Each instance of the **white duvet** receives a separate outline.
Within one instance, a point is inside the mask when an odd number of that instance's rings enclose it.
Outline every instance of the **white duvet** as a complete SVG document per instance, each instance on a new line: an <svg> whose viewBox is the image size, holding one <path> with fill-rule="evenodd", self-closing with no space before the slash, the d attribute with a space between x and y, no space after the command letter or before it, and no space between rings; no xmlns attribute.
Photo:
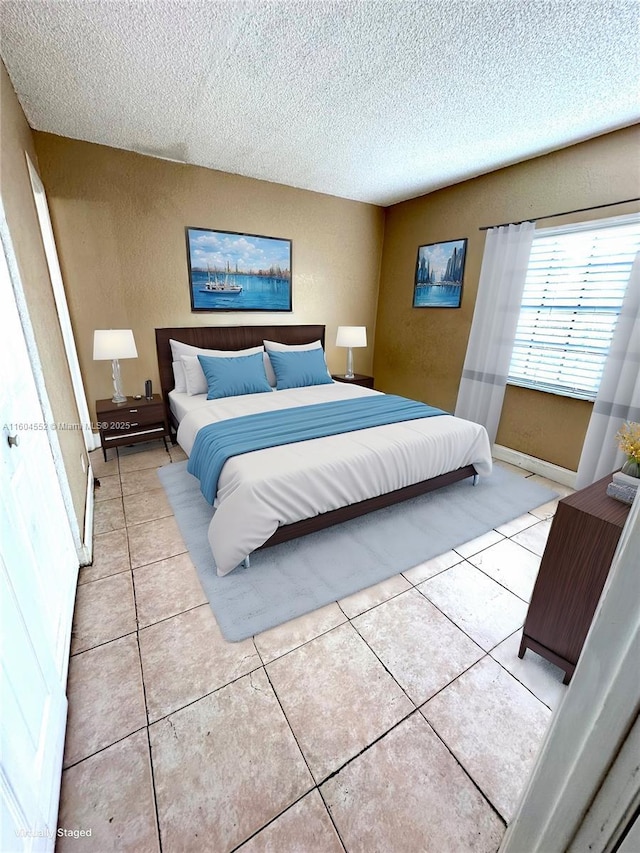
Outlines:
<svg viewBox="0 0 640 853"><path fill-rule="evenodd" d="M266 542L280 525L288 524L425 480L472 463L480 475L490 474L492 465L489 439L483 426L448 415L383 426L256 451L231 458L224 465L219 480L215 512L209 527L208 537L219 575L226 575L254 550ZM324 385L198 402L191 398L191 405L180 424L177 435L179 443L189 455L198 430L209 423L262 411L307 405L379 393L357 386L336 383Z"/></svg>

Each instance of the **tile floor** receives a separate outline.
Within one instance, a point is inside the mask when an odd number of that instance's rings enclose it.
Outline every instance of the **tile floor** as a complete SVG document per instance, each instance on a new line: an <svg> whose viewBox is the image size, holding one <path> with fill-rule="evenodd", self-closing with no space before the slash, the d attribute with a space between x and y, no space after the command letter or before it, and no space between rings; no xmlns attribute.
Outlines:
<svg viewBox="0 0 640 853"><path fill-rule="evenodd" d="M158 444L126 449L105 464L100 450L91 455L94 472L101 484L96 493L94 564L79 573L68 687L69 709L58 826L92 830L91 839L59 838L57 851L180 851L310 853L441 853L497 850L552 714L563 696L562 672L529 650L522 661L517 656L520 632L556 502L538 508L492 532L371 588L238 644L222 639L154 469L185 458L179 447L167 451ZM571 490L552 484L563 495Z"/></svg>

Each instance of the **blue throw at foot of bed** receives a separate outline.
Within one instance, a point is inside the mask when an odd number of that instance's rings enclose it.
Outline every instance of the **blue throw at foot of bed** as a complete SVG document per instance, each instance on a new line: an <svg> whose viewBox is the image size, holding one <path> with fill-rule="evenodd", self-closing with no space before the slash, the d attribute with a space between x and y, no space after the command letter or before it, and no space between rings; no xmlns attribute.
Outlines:
<svg viewBox="0 0 640 853"><path fill-rule="evenodd" d="M330 402L254 414L225 420L202 427L197 434L188 464L188 471L199 479L202 493L209 503L214 504L219 476L226 461L231 457L261 449L411 420L448 414L441 410L407 398L387 394L377 396Z"/></svg>

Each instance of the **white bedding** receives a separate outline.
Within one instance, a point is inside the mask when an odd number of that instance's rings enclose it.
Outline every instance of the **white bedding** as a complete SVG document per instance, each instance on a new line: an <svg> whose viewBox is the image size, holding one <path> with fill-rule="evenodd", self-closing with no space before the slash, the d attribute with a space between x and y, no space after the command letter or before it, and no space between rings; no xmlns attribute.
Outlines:
<svg viewBox="0 0 640 853"><path fill-rule="evenodd" d="M223 467L219 481L215 512L209 528L208 537L219 575L224 576L270 537L278 527L419 482L470 464L483 476L492 472L490 444L484 426L446 415L393 424L256 451L229 459ZM207 401L191 397L177 434L179 444L190 454L198 430L208 423L261 411L313 404L351 397L372 395L379 392L343 383L323 385Z"/></svg>
<svg viewBox="0 0 640 853"><path fill-rule="evenodd" d="M171 411L179 424L187 413L192 410L199 407L204 402L206 402L206 394L196 395L192 396L185 392L179 392L174 389L168 393L169 401L169 406Z"/></svg>

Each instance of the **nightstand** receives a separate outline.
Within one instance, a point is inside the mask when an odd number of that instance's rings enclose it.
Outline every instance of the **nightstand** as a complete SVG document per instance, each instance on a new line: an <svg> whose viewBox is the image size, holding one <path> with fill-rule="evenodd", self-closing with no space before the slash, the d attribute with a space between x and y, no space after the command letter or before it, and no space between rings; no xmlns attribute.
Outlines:
<svg viewBox="0 0 640 853"><path fill-rule="evenodd" d="M160 395L154 394L152 399L143 398L139 400L129 397L125 403L115 403L110 400L96 400L96 413L105 462L108 448L129 445L150 440L154 438L162 438L166 444L166 437L170 435L165 407Z"/></svg>
<svg viewBox="0 0 640 853"><path fill-rule="evenodd" d="M560 500L555 513L528 609L518 656L522 658L528 647L565 671L564 684L568 684L572 676L607 578L615 551L629 512L630 507L608 496L605 491L612 478L608 475L595 483Z"/></svg>
<svg viewBox="0 0 640 853"><path fill-rule="evenodd" d="M357 385L373 389L374 385L374 377L356 373L352 379L346 378L345 374L332 374L331 376L333 380L344 383Z"/></svg>

